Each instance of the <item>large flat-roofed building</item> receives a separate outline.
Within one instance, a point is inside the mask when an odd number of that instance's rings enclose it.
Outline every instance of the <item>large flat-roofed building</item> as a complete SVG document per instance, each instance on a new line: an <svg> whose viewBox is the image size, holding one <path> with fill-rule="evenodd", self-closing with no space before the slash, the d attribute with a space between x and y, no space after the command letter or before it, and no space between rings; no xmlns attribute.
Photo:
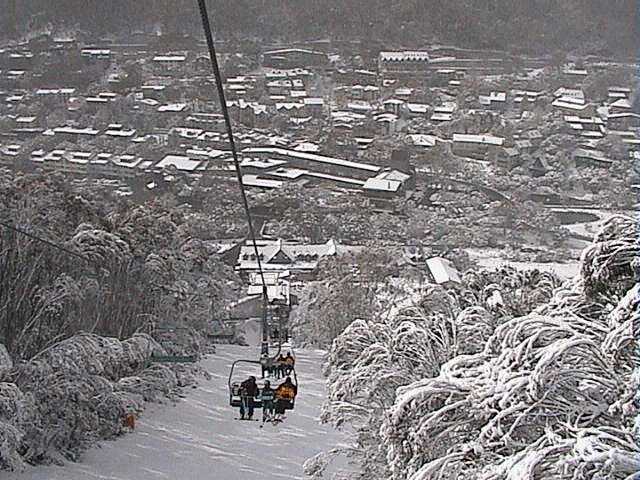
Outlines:
<svg viewBox="0 0 640 480"><path fill-rule="evenodd" d="M358 179L366 179L376 175L383 169L379 166L336 158L322 155L275 147L255 147L243 149L243 155L252 156L265 156L268 158L279 160L285 160L289 165L307 170Z"/></svg>
<svg viewBox="0 0 640 480"><path fill-rule="evenodd" d="M502 147L504 143L504 138L498 137L488 134L479 135L471 134L462 134L454 133L452 141L453 141L452 150L457 155L467 156L475 158L484 159L487 153Z"/></svg>

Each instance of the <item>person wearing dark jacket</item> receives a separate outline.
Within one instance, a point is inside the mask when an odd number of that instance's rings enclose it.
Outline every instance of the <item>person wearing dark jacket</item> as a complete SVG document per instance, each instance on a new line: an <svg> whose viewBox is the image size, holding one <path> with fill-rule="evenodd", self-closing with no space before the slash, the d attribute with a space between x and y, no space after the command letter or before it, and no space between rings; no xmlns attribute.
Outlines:
<svg viewBox="0 0 640 480"><path fill-rule="evenodd" d="M251 420L254 412L254 399L258 394L258 388L255 377L251 376L240 385L240 394L241 398L240 413L241 420L245 420L245 413L248 414L248 419Z"/></svg>
<svg viewBox="0 0 640 480"><path fill-rule="evenodd" d="M271 388L269 380L266 380L263 388L260 395L261 400L262 404L263 414L263 423L266 421L271 420L274 414L274 409L275 391Z"/></svg>
<svg viewBox="0 0 640 480"><path fill-rule="evenodd" d="M291 352L288 352L287 355L284 360L284 374L287 376L291 375L295 365L295 360L293 356L292 357Z"/></svg>
<svg viewBox="0 0 640 480"><path fill-rule="evenodd" d="M285 376L286 368L286 359L284 355L280 354L276 361L276 377L277 379L281 378Z"/></svg>

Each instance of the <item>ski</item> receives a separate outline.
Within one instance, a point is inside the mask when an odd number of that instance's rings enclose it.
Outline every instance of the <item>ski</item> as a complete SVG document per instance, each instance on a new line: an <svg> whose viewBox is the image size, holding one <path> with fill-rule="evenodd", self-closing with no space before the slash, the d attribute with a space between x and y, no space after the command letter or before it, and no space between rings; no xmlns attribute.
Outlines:
<svg viewBox="0 0 640 480"><path fill-rule="evenodd" d="M234 420L239 421L249 421L258 422L261 420L257 419L245 419L237 417L234 417Z"/></svg>

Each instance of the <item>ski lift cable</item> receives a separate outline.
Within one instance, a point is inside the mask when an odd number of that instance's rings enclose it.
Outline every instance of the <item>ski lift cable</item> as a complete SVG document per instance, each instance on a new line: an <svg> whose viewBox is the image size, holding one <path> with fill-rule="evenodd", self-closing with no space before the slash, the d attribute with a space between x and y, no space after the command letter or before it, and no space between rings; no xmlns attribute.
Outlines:
<svg viewBox="0 0 640 480"><path fill-rule="evenodd" d="M49 245L51 247L81 259L87 262L91 262L87 257L48 240L41 237L35 235L24 230L16 227L10 224L0 221L0 225L10 230L42 243Z"/></svg>
<svg viewBox="0 0 640 480"><path fill-rule="evenodd" d="M88 257L42 237L29 232L21 228L19 228L11 224L0 221L0 226L19 234L23 235L31 239L68 254L82 260L87 263L99 267L104 267L103 264ZM179 294L183 293L181 291L162 285L150 282L151 286L173 293ZM144 268L144 263L134 259L129 261Z"/></svg>
<svg viewBox="0 0 640 480"><path fill-rule="evenodd" d="M268 304L267 287L257 245L256 238L245 189L242 178L242 174L234 139L231 121L225 97L222 79L218 63L208 14L206 4L206 0L198 0L199 7L204 31L208 48L211 64L216 82L217 92L226 126L227 134L233 159L246 217L262 284L262 291L264 307Z"/></svg>

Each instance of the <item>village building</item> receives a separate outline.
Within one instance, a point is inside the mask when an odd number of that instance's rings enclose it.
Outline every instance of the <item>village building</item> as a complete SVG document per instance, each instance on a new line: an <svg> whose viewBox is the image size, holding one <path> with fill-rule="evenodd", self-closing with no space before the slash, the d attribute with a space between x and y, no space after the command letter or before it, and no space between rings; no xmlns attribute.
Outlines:
<svg viewBox="0 0 640 480"><path fill-rule="evenodd" d="M598 150L581 148L579 148L574 151L572 156L577 167L584 166L606 168L610 167L613 163L611 159L606 157L604 153Z"/></svg>
<svg viewBox="0 0 640 480"><path fill-rule="evenodd" d="M378 64L378 69L380 73L389 72L408 72L415 73L420 72L425 73L430 67L430 55L425 51L384 51L379 53Z"/></svg>
<svg viewBox="0 0 640 480"><path fill-rule="evenodd" d="M327 68L329 65L329 56L323 52L305 49L291 48L287 49L274 50L263 52L263 58L262 65L265 67L280 69L292 69L301 67L310 68Z"/></svg>
<svg viewBox="0 0 640 480"><path fill-rule="evenodd" d="M306 245L290 243L280 240L273 241L257 240L257 247L262 269L265 273L290 272L291 279L304 280L310 280L314 278L321 259L338 255L338 245L333 239L324 244L312 245ZM258 261L252 244L247 241L240 249L235 267L235 270L246 279L251 274L258 272Z"/></svg>
<svg viewBox="0 0 640 480"><path fill-rule="evenodd" d="M186 64L187 57L184 55L157 55L152 58L152 64L157 73L165 74L174 73L175 71L183 69Z"/></svg>
<svg viewBox="0 0 640 480"><path fill-rule="evenodd" d="M253 147L242 150L244 155L255 156L266 156L270 158L285 160L289 165L307 170L359 179L364 178L368 178L380 172L382 168L378 166L357 162L311 153L304 152L276 147Z"/></svg>
<svg viewBox="0 0 640 480"><path fill-rule="evenodd" d="M525 165L530 175L534 177L538 177L545 176L549 172L551 168L548 161L547 157L541 154L542 155L537 155L529 160Z"/></svg>
<svg viewBox="0 0 640 480"><path fill-rule="evenodd" d="M452 151L457 155L470 157L484 160L487 154L495 152L498 148L503 146L504 142L504 138L498 137L488 134L482 135L453 133L452 143Z"/></svg>

